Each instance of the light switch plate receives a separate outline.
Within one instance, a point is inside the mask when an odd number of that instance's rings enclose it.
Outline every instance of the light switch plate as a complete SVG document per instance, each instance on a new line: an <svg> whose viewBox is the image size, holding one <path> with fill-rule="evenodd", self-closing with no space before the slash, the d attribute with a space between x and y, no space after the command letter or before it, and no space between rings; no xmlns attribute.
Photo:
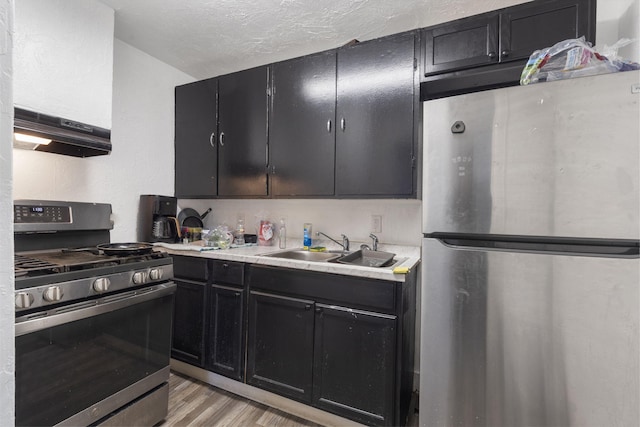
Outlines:
<svg viewBox="0 0 640 427"><path fill-rule="evenodd" d="M381 233L382 231L382 215L372 215L371 220L371 232L374 233Z"/></svg>

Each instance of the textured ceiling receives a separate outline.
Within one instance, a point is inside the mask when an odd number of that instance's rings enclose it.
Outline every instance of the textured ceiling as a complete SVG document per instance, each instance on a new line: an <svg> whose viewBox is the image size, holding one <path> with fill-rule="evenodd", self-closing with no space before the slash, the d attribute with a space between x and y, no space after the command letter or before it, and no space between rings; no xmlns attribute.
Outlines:
<svg viewBox="0 0 640 427"><path fill-rule="evenodd" d="M527 0L266 0L99 0L115 10L115 32L117 38L198 79L205 78L337 47L354 39L365 40L451 20L523 2Z"/></svg>

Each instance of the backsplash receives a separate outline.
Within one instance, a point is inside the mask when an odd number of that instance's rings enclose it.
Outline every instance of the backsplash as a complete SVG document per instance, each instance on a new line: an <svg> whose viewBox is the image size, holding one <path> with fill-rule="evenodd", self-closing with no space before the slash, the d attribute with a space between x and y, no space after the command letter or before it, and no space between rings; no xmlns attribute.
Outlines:
<svg viewBox="0 0 640 427"><path fill-rule="evenodd" d="M319 199L235 200L195 200L179 199L178 210L189 207L195 209L202 215L210 206L213 210L204 220L205 228L211 228L224 223L233 229L239 217L244 217L246 233L255 233L257 224L260 219L268 219L278 226L281 218L285 220L288 240L299 239L302 246L303 224L309 222L313 224L313 234L320 231L340 241L340 234L345 234L352 242L367 242L372 231L372 215L379 215L382 219L381 232L375 233L381 243L416 246L421 245L421 200L335 200Z"/></svg>

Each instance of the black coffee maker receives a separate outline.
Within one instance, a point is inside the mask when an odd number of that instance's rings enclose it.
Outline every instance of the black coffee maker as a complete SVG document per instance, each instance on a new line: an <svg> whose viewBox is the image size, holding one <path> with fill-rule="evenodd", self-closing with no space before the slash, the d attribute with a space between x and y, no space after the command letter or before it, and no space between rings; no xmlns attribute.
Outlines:
<svg viewBox="0 0 640 427"><path fill-rule="evenodd" d="M159 242L174 243L180 241L180 229L176 215L177 211L177 199L173 197L157 195L141 195L138 216L138 240L142 242Z"/></svg>

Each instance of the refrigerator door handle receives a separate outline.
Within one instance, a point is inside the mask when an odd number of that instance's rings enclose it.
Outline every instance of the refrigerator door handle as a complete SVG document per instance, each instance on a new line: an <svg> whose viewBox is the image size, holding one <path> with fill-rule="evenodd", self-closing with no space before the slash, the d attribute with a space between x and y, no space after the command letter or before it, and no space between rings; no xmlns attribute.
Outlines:
<svg viewBox="0 0 640 427"><path fill-rule="evenodd" d="M640 258L640 242L629 240L583 239L545 238L504 237L485 239L466 236L456 236L432 235L428 236L437 239L445 246L456 249L469 249L517 252L536 253L571 256L588 256L612 258L624 258L635 259Z"/></svg>

